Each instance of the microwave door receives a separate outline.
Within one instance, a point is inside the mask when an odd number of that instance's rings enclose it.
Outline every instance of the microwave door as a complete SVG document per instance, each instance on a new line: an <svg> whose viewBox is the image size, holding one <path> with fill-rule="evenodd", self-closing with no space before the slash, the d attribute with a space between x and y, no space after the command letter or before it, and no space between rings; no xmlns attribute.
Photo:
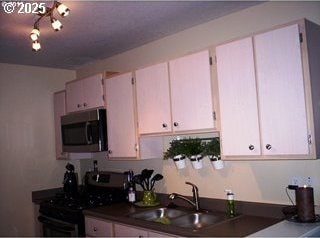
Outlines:
<svg viewBox="0 0 320 238"><path fill-rule="evenodd" d="M63 144L67 146L69 146L86 145L87 143L87 133L88 135L87 128L88 130L87 123L85 122L81 123L76 123L72 124L62 125L62 136Z"/></svg>
<svg viewBox="0 0 320 238"><path fill-rule="evenodd" d="M94 152L105 151L107 150L106 127L106 109L99 109L97 110L75 113L69 115L65 115L61 117L61 123L62 147L64 152Z"/></svg>
<svg viewBox="0 0 320 238"><path fill-rule="evenodd" d="M101 151L101 143L99 134L99 125L98 121L89 121L91 122L76 123L62 126L62 130L63 152L94 152Z"/></svg>

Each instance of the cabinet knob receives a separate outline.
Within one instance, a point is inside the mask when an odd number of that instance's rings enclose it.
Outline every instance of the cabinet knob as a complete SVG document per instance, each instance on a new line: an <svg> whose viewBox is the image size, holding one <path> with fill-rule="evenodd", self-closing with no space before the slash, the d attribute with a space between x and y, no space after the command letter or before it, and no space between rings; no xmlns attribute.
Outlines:
<svg viewBox="0 0 320 238"><path fill-rule="evenodd" d="M269 144L267 144L266 147L267 150L269 150L273 147Z"/></svg>
<svg viewBox="0 0 320 238"><path fill-rule="evenodd" d="M97 232L96 231L98 230L97 227L93 227L93 231Z"/></svg>
<svg viewBox="0 0 320 238"><path fill-rule="evenodd" d="M86 107L87 107L87 103L83 103L83 106Z"/></svg>
<svg viewBox="0 0 320 238"><path fill-rule="evenodd" d="M81 106L81 104L77 104L77 108L80 108Z"/></svg>
<svg viewBox="0 0 320 238"><path fill-rule="evenodd" d="M254 150L254 145L250 144L248 148L250 149L248 150L252 150L250 151Z"/></svg>
<svg viewBox="0 0 320 238"><path fill-rule="evenodd" d="M163 128L167 128L167 124L165 123L163 123L162 126Z"/></svg>
<svg viewBox="0 0 320 238"><path fill-rule="evenodd" d="M179 126L179 123L178 122L174 122L173 124L175 127Z"/></svg>
<svg viewBox="0 0 320 238"><path fill-rule="evenodd" d="M108 150L108 153L111 154L112 154L112 150Z"/></svg>

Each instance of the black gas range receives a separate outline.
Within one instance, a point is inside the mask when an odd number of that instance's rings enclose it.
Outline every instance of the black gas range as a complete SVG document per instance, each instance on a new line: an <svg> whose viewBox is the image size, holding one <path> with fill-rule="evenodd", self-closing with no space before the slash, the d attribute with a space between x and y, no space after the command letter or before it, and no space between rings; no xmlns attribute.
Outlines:
<svg viewBox="0 0 320 238"><path fill-rule="evenodd" d="M126 192L125 190L127 181L127 177L124 173L120 173L104 171L99 171L95 172L90 172L86 173L84 186L80 187L77 193L70 194L61 192L56 194L54 198L41 202L39 211L40 215L38 219L42 224L42 235L45 237L55 237L59 236L64 237L81 237L85 236L85 228L83 210L103 206L109 206L118 202L122 202L126 200Z"/></svg>

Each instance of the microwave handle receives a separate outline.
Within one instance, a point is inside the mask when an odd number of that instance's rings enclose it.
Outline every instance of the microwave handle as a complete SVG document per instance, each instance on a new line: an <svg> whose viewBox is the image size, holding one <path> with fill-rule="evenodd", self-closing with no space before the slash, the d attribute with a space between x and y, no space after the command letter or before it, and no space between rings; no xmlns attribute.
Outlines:
<svg viewBox="0 0 320 238"><path fill-rule="evenodd" d="M90 122L86 122L85 129L85 134L87 142L87 144L91 144L93 143L92 138L91 132L89 136L89 131L91 124Z"/></svg>

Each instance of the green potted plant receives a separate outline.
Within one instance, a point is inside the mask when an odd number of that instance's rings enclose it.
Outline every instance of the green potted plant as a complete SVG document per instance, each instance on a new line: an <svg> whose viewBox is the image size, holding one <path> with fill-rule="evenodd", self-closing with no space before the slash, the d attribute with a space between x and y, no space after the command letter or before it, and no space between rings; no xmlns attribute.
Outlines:
<svg viewBox="0 0 320 238"><path fill-rule="evenodd" d="M178 169L182 169L186 167L186 151L184 142L180 140L173 140L170 142L170 146L164 154L164 160L172 159L174 161L177 168Z"/></svg>
<svg viewBox="0 0 320 238"><path fill-rule="evenodd" d="M215 137L216 138L212 138L209 142L206 143L204 147L203 156L208 156L208 157L210 160L215 169L221 169L224 167L223 162L221 159L220 150L220 143L219 138Z"/></svg>
<svg viewBox="0 0 320 238"><path fill-rule="evenodd" d="M203 144L201 139L197 138L190 138L185 140L184 139L184 143L186 148L186 155L190 160L194 169L200 169L203 167L203 163L202 161L203 155L202 155L204 148Z"/></svg>

